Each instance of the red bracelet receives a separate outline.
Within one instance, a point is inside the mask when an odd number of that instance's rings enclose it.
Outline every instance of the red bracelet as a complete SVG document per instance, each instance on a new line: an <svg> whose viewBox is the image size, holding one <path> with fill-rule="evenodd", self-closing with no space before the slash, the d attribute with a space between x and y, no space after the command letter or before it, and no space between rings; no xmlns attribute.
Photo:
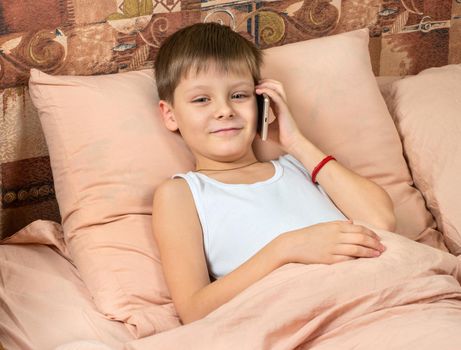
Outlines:
<svg viewBox="0 0 461 350"><path fill-rule="evenodd" d="M329 155L328 155L315 167L312 173L312 182L317 184L316 179L317 174L326 163L331 160L336 160L333 156Z"/></svg>

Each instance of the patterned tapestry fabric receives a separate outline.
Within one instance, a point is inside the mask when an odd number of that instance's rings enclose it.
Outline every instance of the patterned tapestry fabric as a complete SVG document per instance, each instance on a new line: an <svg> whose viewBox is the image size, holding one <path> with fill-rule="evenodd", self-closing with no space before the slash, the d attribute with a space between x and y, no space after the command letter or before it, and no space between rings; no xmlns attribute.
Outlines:
<svg viewBox="0 0 461 350"><path fill-rule="evenodd" d="M107 74L142 69L152 67L154 58L159 46L165 37L182 27L193 23L213 21L227 24L263 49L284 44L331 35L366 27L370 28L370 51L375 75L379 76L415 74L427 68L461 62L461 0L291 0L287 1L165 0L28 0L19 1L0 0L0 92L1 96L0 145L0 237L7 237L36 219L60 221L59 209L54 194L53 181L46 144L37 113L30 100L27 85L30 68L36 68L53 75L84 75Z"/></svg>

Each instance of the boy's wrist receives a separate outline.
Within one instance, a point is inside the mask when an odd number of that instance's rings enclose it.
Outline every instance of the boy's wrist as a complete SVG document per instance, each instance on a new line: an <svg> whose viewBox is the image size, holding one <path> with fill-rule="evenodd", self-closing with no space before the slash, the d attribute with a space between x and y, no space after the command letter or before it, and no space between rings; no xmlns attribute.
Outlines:
<svg viewBox="0 0 461 350"><path fill-rule="evenodd" d="M291 144L287 150L287 152L296 158L298 158L300 154L304 153L303 152L306 148L306 146L311 144L311 143L303 134L299 133L294 139L294 140Z"/></svg>
<svg viewBox="0 0 461 350"><path fill-rule="evenodd" d="M276 268L280 267L290 262L288 258L288 254L287 233L285 232L276 237L272 242L273 246L273 257L276 264Z"/></svg>
<svg viewBox="0 0 461 350"><path fill-rule="evenodd" d="M301 162L307 170L311 173L314 169L316 165L326 157L326 154L322 151L308 139L306 137L302 136L297 142L293 144L288 153Z"/></svg>

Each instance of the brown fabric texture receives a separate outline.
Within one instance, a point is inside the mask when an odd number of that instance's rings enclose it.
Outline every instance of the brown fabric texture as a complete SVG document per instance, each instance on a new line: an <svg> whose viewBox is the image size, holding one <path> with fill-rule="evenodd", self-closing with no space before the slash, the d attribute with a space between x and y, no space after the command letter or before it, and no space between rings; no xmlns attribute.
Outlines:
<svg viewBox="0 0 461 350"><path fill-rule="evenodd" d="M461 2L457 0L315 0L263 1L149 0L26 0L22 1L0 0L0 92L1 96L0 145L0 237L6 237L38 218L60 222L59 210L55 197L47 147L36 111L30 100L27 85L30 68L36 68L53 75L90 75L115 73L152 67L156 52L165 37L182 27L197 22L215 21L227 24L263 49L339 33L366 27L370 28L370 50L375 76L400 76L417 73L427 68L461 62Z"/></svg>

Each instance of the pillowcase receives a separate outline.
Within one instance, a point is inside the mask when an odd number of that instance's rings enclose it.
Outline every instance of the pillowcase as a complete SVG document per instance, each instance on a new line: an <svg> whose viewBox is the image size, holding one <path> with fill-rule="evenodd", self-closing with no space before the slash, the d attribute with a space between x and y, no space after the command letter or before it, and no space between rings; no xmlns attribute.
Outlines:
<svg viewBox="0 0 461 350"><path fill-rule="evenodd" d="M334 155L338 161L350 169L382 186L389 194L393 200L397 222L395 231L411 239L445 250L442 235L435 230L436 224L430 212L426 209L424 199L419 191L413 187L413 182L403 155L402 146L398 133L384 101L373 73L368 49L369 33L367 28L337 35L295 43L266 50L262 75L281 81L284 85L290 109L304 135L325 153ZM258 140L255 144L255 148L264 159L272 158L280 152L277 146L268 147Z"/></svg>
<svg viewBox="0 0 461 350"><path fill-rule="evenodd" d="M460 141L461 123L461 64L423 70L417 75L394 82L390 87L388 103L401 136L404 149L416 187L421 191L426 200L427 206L435 217L438 227L443 233L450 252L456 255L461 254L461 185L458 180L461 173L461 145Z"/></svg>
<svg viewBox="0 0 461 350"><path fill-rule="evenodd" d="M149 70L97 76L51 76L33 68L29 85L32 101L38 109L48 148L65 238L74 261L98 308L111 319L125 322L135 337L142 337L178 326L179 322L166 286L157 249L151 230L151 216L153 192L158 184L176 173L193 169L194 160L181 138L164 127L159 115L157 94L153 75ZM437 246L441 245L432 217L426 209L421 194L412 187L412 181L403 157L400 140L380 94L372 72L368 50L368 29L266 49L263 76L281 80L285 86L291 108L305 135L325 152L332 154L345 165L382 185L394 199L398 222L396 231L414 239ZM255 152L263 159L276 158L282 151L268 143L256 143Z"/></svg>
<svg viewBox="0 0 461 350"><path fill-rule="evenodd" d="M72 258L94 299L97 306L108 318L125 322L134 336L142 337L180 325L168 292L151 228L152 199L154 190L159 183L174 173L186 171L194 167L193 158L179 135L172 133L165 128L157 112L157 94L152 70L147 70L110 75L92 76L50 76L33 68L29 84L32 101L38 109L48 148L65 238Z"/></svg>

